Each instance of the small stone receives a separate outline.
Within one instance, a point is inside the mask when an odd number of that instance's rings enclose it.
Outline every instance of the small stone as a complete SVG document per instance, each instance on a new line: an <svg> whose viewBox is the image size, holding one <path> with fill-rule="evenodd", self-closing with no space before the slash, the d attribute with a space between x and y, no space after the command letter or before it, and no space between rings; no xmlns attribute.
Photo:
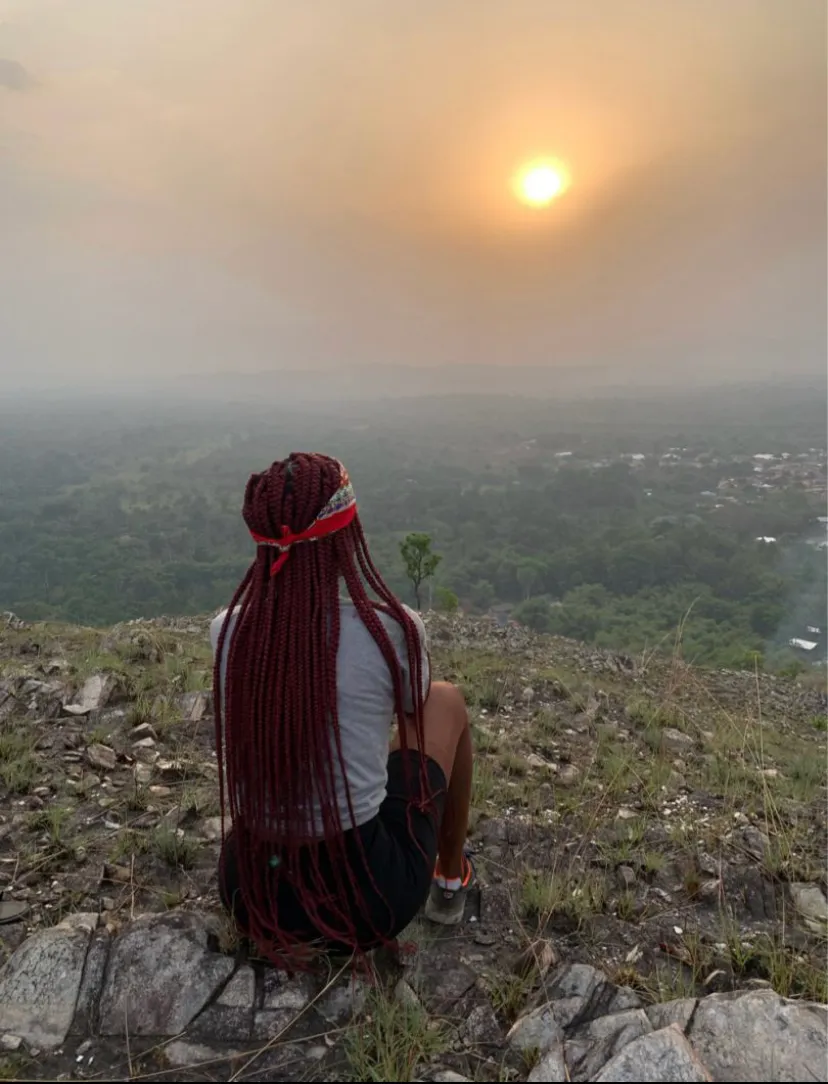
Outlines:
<svg viewBox="0 0 828 1084"><path fill-rule="evenodd" d="M577 782L580 776L579 770L573 763L559 765L556 775L556 781L563 786L567 786L572 785Z"/></svg>
<svg viewBox="0 0 828 1084"><path fill-rule="evenodd" d="M749 825L742 830L742 837L746 849L750 855L759 861L763 860L766 854L770 844L768 836L757 828L755 826Z"/></svg>
<svg viewBox="0 0 828 1084"><path fill-rule="evenodd" d="M106 703L115 687L115 680L111 675L93 674L85 681L76 699L68 703L64 702L63 709L68 715L82 716L101 709Z"/></svg>
<svg viewBox="0 0 828 1084"><path fill-rule="evenodd" d="M105 863L103 869L103 881L107 881L111 883L118 884L128 883L131 879L132 875L130 868L110 863Z"/></svg>
<svg viewBox="0 0 828 1084"><path fill-rule="evenodd" d="M620 887L625 890L631 889L636 883L636 875L633 868L627 865L621 865L617 871L617 877Z"/></svg>
<svg viewBox="0 0 828 1084"><path fill-rule="evenodd" d="M1 1049L7 1052L15 1052L19 1050L23 1041L21 1037L17 1035L7 1033L0 1036L0 1049Z"/></svg>
<svg viewBox="0 0 828 1084"><path fill-rule="evenodd" d="M100 902L102 910L108 911L112 911L116 909L117 905L116 900L111 897L102 897Z"/></svg>
<svg viewBox="0 0 828 1084"><path fill-rule="evenodd" d="M818 885L798 882L789 884L789 890L794 906L808 928L817 933L825 933L828 926L828 901Z"/></svg>
<svg viewBox="0 0 828 1084"><path fill-rule="evenodd" d="M205 839L212 842L220 841L222 838L222 816L206 817L202 824L202 834Z"/></svg>
<svg viewBox="0 0 828 1084"><path fill-rule="evenodd" d="M163 761L159 760L156 765L161 774L163 779L168 782L181 781L187 778L188 772L190 765L183 761L179 760L175 760Z"/></svg>
<svg viewBox="0 0 828 1084"><path fill-rule="evenodd" d="M451 1082L457 1082L457 1084L461 1082L468 1082L470 1079L452 1070L440 1070L431 1079L436 1082L445 1082L445 1084L451 1084Z"/></svg>
<svg viewBox="0 0 828 1084"><path fill-rule="evenodd" d="M238 1055L239 1051L217 1051L207 1046L182 1040L177 1040L161 1048L163 1055L170 1066L176 1068L191 1068L196 1070L203 1064L215 1067L217 1060L228 1059Z"/></svg>
<svg viewBox="0 0 828 1084"><path fill-rule="evenodd" d="M521 695L524 702L528 704L532 702L535 696L534 689L530 686L526 686L523 690Z"/></svg>
<svg viewBox="0 0 828 1084"><path fill-rule="evenodd" d="M530 766L539 769L551 769L553 764L536 753L532 752L526 756L526 763Z"/></svg>
<svg viewBox="0 0 828 1084"><path fill-rule="evenodd" d="M146 750L155 748L156 740L151 736L147 736L133 742L133 747L137 750Z"/></svg>
<svg viewBox="0 0 828 1084"><path fill-rule="evenodd" d="M147 721L136 726L131 730L130 735L134 741L138 741L148 737L157 738L157 733L152 725Z"/></svg>
<svg viewBox="0 0 828 1084"><path fill-rule="evenodd" d="M414 1008L421 1008L421 1003L416 993L412 988L404 979L400 979L395 986L393 993L394 1000L401 1004Z"/></svg>
<svg viewBox="0 0 828 1084"><path fill-rule="evenodd" d="M152 766L144 763L136 763L133 770L133 775L136 783L143 786L149 784L152 778L153 773Z"/></svg>
<svg viewBox="0 0 828 1084"><path fill-rule="evenodd" d="M478 1046L482 1044L498 1044L502 1037L502 1030L491 1005L487 1002L483 1002L472 1009L461 1026L461 1036L473 1046Z"/></svg>
<svg viewBox="0 0 828 1084"><path fill-rule="evenodd" d="M629 820L637 818L638 814L633 810L628 807L621 806L616 814L616 819L621 820Z"/></svg>
<svg viewBox="0 0 828 1084"><path fill-rule="evenodd" d="M184 694L181 698L180 702L183 717L185 721L196 722L200 721L207 709L208 705L208 695L203 692L197 691Z"/></svg>
<svg viewBox="0 0 828 1084"><path fill-rule="evenodd" d="M117 755L113 749L105 745L98 743L93 743L87 749L87 757L91 765L101 770L110 771L116 767L117 759Z"/></svg>
<svg viewBox="0 0 828 1084"><path fill-rule="evenodd" d="M711 901L719 898L723 890L722 882L717 878L703 881L699 887L697 894L700 899Z"/></svg>
<svg viewBox="0 0 828 1084"><path fill-rule="evenodd" d="M719 877L721 863L708 853L702 852L698 857L697 864L700 871L712 877Z"/></svg>
<svg viewBox="0 0 828 1084"><path fill-rule="evenodd" d="M695 744L694 740L691 736L671 727L665 727L661 733L661 745L664 750L678 754L687 752Z"/></svg>

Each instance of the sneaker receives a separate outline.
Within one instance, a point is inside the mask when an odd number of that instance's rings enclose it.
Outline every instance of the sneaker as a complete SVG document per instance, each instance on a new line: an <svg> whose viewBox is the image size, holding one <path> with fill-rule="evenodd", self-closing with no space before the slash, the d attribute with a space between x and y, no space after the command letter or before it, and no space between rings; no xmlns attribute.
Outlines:
<svg viewBox="0 0 828 1084"><path fill-rule="evenodd" d="M475 873L473 864L470 858L463 854L463 872L459 886L449 888L439 872L439 864L435 873L425 907L425 916L431 921L446 926L458 925L463 921L466 899L475 882Z"/></svg>

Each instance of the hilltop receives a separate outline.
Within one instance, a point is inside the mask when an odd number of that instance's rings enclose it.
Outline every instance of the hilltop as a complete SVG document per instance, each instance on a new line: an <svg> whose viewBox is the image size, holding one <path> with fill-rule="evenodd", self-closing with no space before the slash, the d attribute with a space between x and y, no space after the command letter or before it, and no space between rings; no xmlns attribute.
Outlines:
<svg viewBox="0 0 828 1084"><path fill-rule="evenodd" d="M409 932L417 951L376 971L394 981L329 983L313 994L303 978L280 983L248 956L217 905L215 876L220 824L213 738L208 618L137 620L103 630L0 619L0 902L19 901L29 907L22 920L0 927L0 965L18 951L0 974L0 1008L47 996L28 979L59 942L65 974L78 973L66 1024L40 1042L11 1033L0 1044L1 1078L236 1079L591 1079L625 1047L657 1035L713 1079L771 1079L761 1075L729 1076L714 1064L723 1039L710 1022L722 1006L748 1006L772 1042L774 1026L806 1028L798 1011L824 1030L824 1017L776 997L826 1002L826 697L814 688L768 674L695 670L677 657L621 655L483 620L427 614L435 676L461 684L470 707L477 754L471 839L482 886L466 925L449 937L417 926ZM181 1008L180 977L153 1000L147 1021L112 1018L127 1001L115 964L128 960L133 983L168 983L174 944L186 946L186 967L212 983L199 1005ZM824 1079L816 1038L790 1055L775 1079ZM743 1072L766 1072L754 1039L735 1035ZM246 1013L244 1027L224 1036L210 1013ZM82 1003L95 960L107 1000ZM195 1018L197 1043L172 1039ZM150 932L156 963L141 970ZM711 1079L699 1074L650 1079Z"/></svg>

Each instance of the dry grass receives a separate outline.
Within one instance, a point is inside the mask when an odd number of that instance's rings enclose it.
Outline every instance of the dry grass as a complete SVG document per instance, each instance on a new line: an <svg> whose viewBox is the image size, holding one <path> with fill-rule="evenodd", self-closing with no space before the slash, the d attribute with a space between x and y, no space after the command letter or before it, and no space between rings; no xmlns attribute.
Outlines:
<svg viewBox="0 0 828 1084"><path fill-rule="evenodd" d="M447 1049L449 1042L448 1030L439 1020L431 1019L422 1006L406 999L398 999L378 986L370 992L365 1007L365 1019L350 1028L345 1038L345 1051L348 1064L353 1074L351 1079L359 1081L415 1081L417 1067Z"/></svg>

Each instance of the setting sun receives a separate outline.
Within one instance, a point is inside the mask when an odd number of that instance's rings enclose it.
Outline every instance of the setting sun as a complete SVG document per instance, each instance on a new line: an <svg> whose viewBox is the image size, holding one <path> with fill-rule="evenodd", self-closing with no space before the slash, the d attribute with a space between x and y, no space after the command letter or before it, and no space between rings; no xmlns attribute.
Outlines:
<svg viewBox="0 0 828 1084"><path fill-rule="evenodd" d="M522 167L515 176L513 184L514 191L518 199L532 207L545 207L569 187L569 174L560 162L548 161L537 161Z"/></svg>

